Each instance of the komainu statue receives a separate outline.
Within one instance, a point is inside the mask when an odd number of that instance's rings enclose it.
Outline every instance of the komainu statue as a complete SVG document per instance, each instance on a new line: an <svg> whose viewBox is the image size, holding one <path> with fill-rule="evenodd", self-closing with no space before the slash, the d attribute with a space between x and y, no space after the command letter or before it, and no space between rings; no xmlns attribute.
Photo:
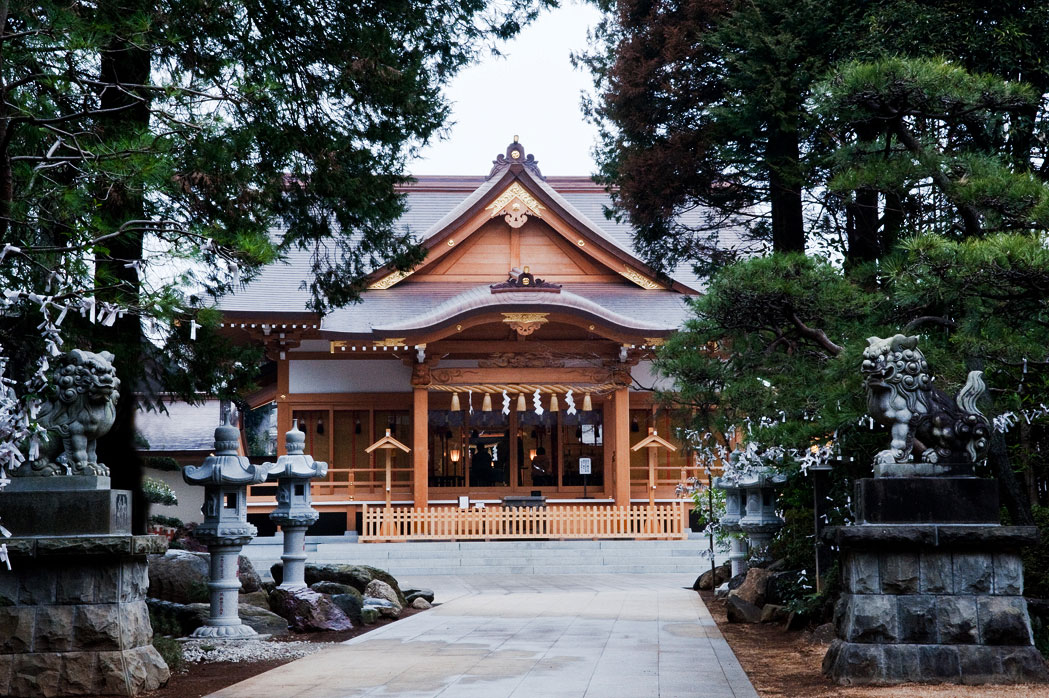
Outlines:
<svg viewBox="0 0 1049 698"><path fill-rule="evenodd" d="M96 440L107 433L113 425L120 381L111 362L114 357L110 352L93 353L81 350L74 350L59 356L54 374L54 397L42 406L38 419L47 430L47 439L40 445L38 458L29 460L14 473L19 476L86 475L109 476L109 468L96 460Z"/></svg>
<svg viewBox="0 0 1049 698"><path fill-rule="evenodd" d="M891 428L891 447L878 453L875 459L876 475L911 476L945 474L952 472L951 466L970 466L985 459L989 443L991 425L977 407L977 402L987 391L980 371L971 371L964 386L954 399L934 387L928 364L918 346L918 338L898 334L888 339L871 337L864 352L862 366L868 398L868 410L875 420Z"/></svg>

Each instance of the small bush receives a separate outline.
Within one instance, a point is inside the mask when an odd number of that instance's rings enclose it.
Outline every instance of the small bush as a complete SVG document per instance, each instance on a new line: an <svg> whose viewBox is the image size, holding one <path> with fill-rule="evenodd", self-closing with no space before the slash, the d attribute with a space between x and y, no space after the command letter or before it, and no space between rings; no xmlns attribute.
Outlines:
<svg viewBox="0 0 1049 698"><path fill-rule="evenodd" d="M172 673L179 671L184 665L184 659L182 645L175 639L154 634L153 645Z"/></svg>
<svg viewBox="0 0 1049 698"><path fill-rule="evenodd" d="M184 521L176 517L172 517L158 514L154 514L149 517L149 523L158 526L165 526L178 529L181 529L185 527Z"/></svg>
<svg viewBox="0 0 1049 698"><path fill-rule="evenodd" d="M172 457L148 456L143 458L143 463L145 467L162 471L179 471L180 467L176 459Z"/></svg>
<svg viewBox="0 0 1049 698"><path fill-rule="evenodd" d="M143 479L142 487L146 500L152 504L173 505L177 504L177 497L172 489L165 482L152 478L147 477Z"/></svg>

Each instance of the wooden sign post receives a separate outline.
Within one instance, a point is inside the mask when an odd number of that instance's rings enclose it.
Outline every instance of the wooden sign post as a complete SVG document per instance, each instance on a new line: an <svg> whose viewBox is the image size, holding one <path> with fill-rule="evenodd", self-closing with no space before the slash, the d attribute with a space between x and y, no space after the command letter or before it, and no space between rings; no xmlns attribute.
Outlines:
<svg viewBox="0 0 1049 698"><path fill-rule="evenodd" d="M633 451L637 451L643 448L648 448L648 476L649 506L653 507L655 503L656 477L656 462L657 456L656 449L661 448L665 448L672 452L676 451L677 447L659 436L656 429L649 427L649 435L630 448Z"/></svg>
<svg viewBox="0 0 1049 698"><path fill-rule="evenodd" d="M364 449L369 454L378 449L383 449L385 453L385 487L386 509L384 518L383 533L387 534L391 522L390 511L392 504L392 449L399 449L407 453L411 451L408 447L391 436L391 429L388 428L384 437Z"/></svg>

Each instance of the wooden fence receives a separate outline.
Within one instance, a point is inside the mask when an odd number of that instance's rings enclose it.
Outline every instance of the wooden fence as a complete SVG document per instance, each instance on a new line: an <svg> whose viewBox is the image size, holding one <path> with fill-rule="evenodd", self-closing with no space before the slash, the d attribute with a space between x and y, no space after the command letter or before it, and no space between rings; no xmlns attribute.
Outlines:
<svg viewBox="0 0 1049 698"><path fill-rule="evenodd" d="M607 506L551 506L532 508L487 507L483 509L462 509L451 507L363 507L363 528L359 537L360 542L378 542L422 540L569 539L591 539L614 538L637 539L685 539L687 535L685 520L685 502L671 504L623 507Z"/></svg>

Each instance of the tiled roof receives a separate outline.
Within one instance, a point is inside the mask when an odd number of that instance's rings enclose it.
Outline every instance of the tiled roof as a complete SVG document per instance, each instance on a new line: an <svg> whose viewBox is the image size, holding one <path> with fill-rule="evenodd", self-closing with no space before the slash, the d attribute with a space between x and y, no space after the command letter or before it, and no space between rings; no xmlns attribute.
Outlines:
<svg viewBox="0 0 1049 698"><path fill-rule="evenodd" d="M494 176L489 178L457 178L421 177L416 183L405 188L407 209L397 224L403 229L409 230L422 242L440 232L489 192L501 178ZM298 312L305 310L310 295L304 283L310 276L310 251L294 249L287 254L286 260L266 267L257 278L235 294L221 298L219 308L229 311L260 311L275 310ZM331 312L324 320L325 329L342 332L370 332L370 323L392 317L405 317L405 312L417 315L463 291L463 285L426 283L425 290L410 291L408 281L387 290L370 290L365 293L362 303ZM610 205L610 198L603 189L583 177L551 177L545 181L526 172L531 184L561 201L569 214L579 219L595 236L635 257L631 226L604 216L604 208ZM588 289L579 286L583 296L616 312L616 306L624 308L624 314L641 320L657 311L661 317L684 319L682 296L676 293L646 291L629 287L609 285ZM687 264L682 264L671 274L671 278L695 290L704 286ZM733 233L723 233L724 243L729 245L739 242ZM692 212L687 223L700 224L702 212Z"/></svg>
<svg viewBox="0 0 1049 698"><path fill-rule="evenodd" d="M149 451L196 451L209 452L214 449L215 430L220 422L221 403L217 400L208 400L198 406L173 400L166 403L167 413L142 411L136 414L135 421L136 430L149 442Z"/></svg>
<svg viewBox="0 0 1049 698"><path fill-rule="evenodd" d="M361 304L332 311L322 321L321 334L330 338L345 335L369 335L375 328L390 332L409 324L418 327L426 326L441 314L457 308L462 312L487 299L496 299L503 303L526 303L520 296L545 296L535 302L570 306L599 315L595 305L605 310L604 318L619 325L659 331L677 328L682 324L687 314L684 295L675 292L646 290L615 283L564 284L561 294L530 293L526 294L512 293L493 295L486 285L465 289L460 283L426 282L413 281L409 279L390 289L367 291ZM569 301L553 300L557 296L562 296Z"/></svg>

